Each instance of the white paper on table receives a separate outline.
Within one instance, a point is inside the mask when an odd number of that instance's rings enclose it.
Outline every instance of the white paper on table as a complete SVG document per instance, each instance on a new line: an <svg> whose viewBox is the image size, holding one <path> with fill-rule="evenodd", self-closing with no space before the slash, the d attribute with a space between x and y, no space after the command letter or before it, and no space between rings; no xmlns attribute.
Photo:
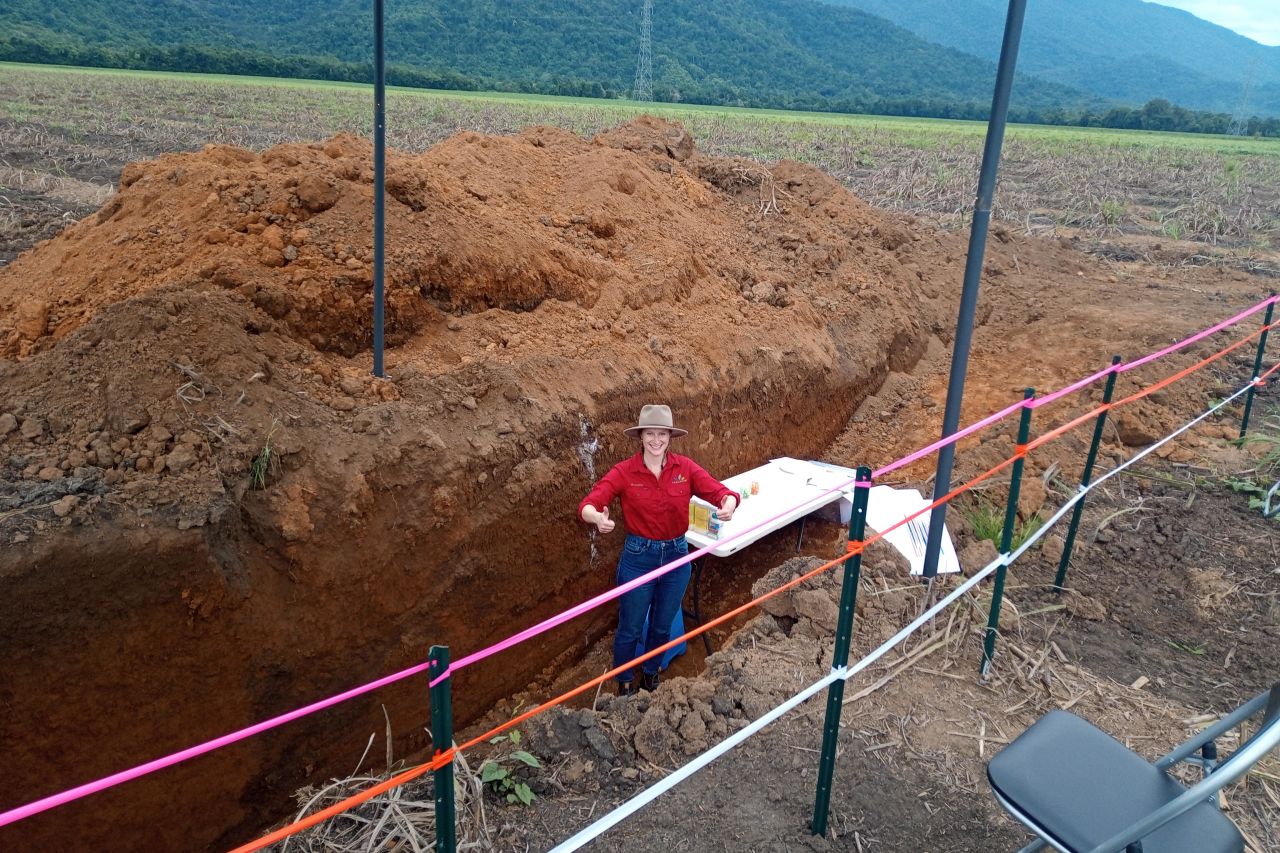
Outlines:
<svg viewBox="0 0 1280 853"><path fill-rule="evenodd" d="M724 484L733 491L749 491L753 482L759 486L758 493L741 500L732 520L723 526L721 538L727 538L742 530L766 523L771 530L777 526L767 523L769 519L798 505L821 498L823 492L835 489L844 481L807 462L786 458L772 460L764 465L725 479ZM694 502L704 504L699 498L693 498Z"/></svg>
<svg viewBox="0 0 1280 853"><path fill-rule="evenodd" d="M732 520L721 525L719 540L711 539L702 531L689 530L690 542L700 547L710 547L716 556L728 556L773 531L826 505L837 503L845 497L839 487L850 479L809 462L783 457L725 479L724 484L733 491L749 491L752 483L758 484L758 492L741 500ZM705 503L694 497L694 503Z"/></svg>
<svg viewBox="0 0 1280 853"><path fill-rule="evenodd" d="M824 464L788 458L771 459L771 464L775 465L781 470L789 474L796 480L821 492L842 488L851 488L855 474L852 470Z"/></svg>

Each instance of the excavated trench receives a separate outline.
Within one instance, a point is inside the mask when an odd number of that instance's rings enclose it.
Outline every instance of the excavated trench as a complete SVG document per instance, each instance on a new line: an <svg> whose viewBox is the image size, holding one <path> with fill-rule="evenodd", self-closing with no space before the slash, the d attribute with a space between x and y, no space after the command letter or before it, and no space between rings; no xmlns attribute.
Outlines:
<svg viewBox="0 0 1280 853"><path fill-rule="evenodd" d="M539 127L509 139L462 134L422 154L389 159L388 379L369 378L369 149L351 137L254 153L217 148L130 167L108 207L0 270L0 344L0 441L8 461L0 486L3 741L8 745L0 802L13 806L213 738L423 661L433 643L465 655L608 588L619 542L594 538L573 512L592 480L633 449L622 433L643 402L667 401L690 432L680 449L725 477L779 455L820 456L889 372L909 369L946 314L897 251L915 238L908 226L872 211L823 174L792 163L772 167L701 157L680 127L644 119L590 140ZM285 814L297 787L353 771L372 734L391 728L398 756L428 746L426 684L420 676L0 831L7 849L193 849L243 842ZM539 676L574 662L612 623L607 608L464 670L454 678L455 718L461 726ZM743 557L704 578L704 596L773 565ZM764 210L759 201L766 183L783 208Z"/></svg>

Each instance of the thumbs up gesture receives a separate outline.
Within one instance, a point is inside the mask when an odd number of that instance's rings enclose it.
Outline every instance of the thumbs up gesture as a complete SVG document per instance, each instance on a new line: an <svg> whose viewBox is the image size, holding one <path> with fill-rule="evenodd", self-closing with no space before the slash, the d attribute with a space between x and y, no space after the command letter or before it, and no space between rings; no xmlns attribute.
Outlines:
<svg viewBox="0 0 1280 853"><path fill-rule="evenodd" d="M596 525L600 533L609 533L615 528L615 522L609 518L609 509L606 505L598 514Z"/></svg>

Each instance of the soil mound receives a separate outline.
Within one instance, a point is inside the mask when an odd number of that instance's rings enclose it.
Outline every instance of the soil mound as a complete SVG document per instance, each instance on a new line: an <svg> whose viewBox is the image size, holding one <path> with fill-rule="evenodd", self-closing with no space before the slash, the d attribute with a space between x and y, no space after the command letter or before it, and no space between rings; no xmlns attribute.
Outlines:
<svg viewBox="0 0 1280 853"><path fill-rule="evenodd" d="M0 269L0 530L6 640L4 740L21 744L3 786L5 802L24 801L220 734L420 661L434 642L470 651L609 586L617 541L594 539L572 516L579 497L604 468L633 449L620 433L642 403L666 399L693 427L682 449L722 476L781 454L814 454L829 444L890 371L908 368L948 322L937 289L900 256L916 237L911 224L878 214L812 167L705 158L680 126L644 118L589 140L541 126L507 138L461 133L420 155L387 153L387 380L370 378L372 291L372 149L351 136L254 152L218 145L127 167L118 192L101 210ZM408 748L424 746L422 691L402 685L230 751L219 770L180 768L14 829L20 847L51 843L72 819L86 844L131 849L144 831L167 847L226 846L276 818L291 791L361 754L358 734L386 708ZM605 613L462 673L455 693L463 722L605 628ZM79 738L87 708L95 713L98 737Z"/></svg>
<svg viewBox="0 0 1280 853"><path fill-rule="evenodd" d="M788 286L812 291L811 282L795 281L793 266L743 252L742 220L722 209L726 201L756 200L759 214L797 213L793 228L774 235L778 249L798 255L810 273L840 265L849 236L873 236L889 250L909 240L905 231L886 225L834 180L807 166L786 162L773 172L749 161L702 159L681 127L645 117L587 142L564 130L537 126L508 138L462 132L419 156L389 154L387 169L386 327L390 345L405 344L443 313L462 315L500 308L512 312L531 312L549 298L589 309L607 292L632 307L686 301L695 286L718 285L764 303L789 305ZM323 143L281 145L260 154L212 144L197 154L172 154L124 168L119 191L100 211L25 254L5 272L0 354L10 357L40 352L85 324L106 306L164 286L226 289L287 327L291 336L322 351L351 356L371 346L372 272L372 145L345 133ZM725 264L734 255L748 263Z"/></svg>

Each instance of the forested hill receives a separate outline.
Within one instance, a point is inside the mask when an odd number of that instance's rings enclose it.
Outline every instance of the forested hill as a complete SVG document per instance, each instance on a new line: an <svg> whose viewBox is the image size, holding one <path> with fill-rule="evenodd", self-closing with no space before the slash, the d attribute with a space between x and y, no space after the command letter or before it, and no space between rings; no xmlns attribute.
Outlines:
<svg viewBox="0 0 1280 853"><path fill-rule="evenodd" d="M812 0L658 0L653 15L653 82L658 100L791 108L974 117L986 114L995 76L993 62L929 42L877 16ZM372 4L367 0L331 0L322 7L312 0L80 0L73 4L53 4L40 0L8 0L0 9L0 59L26 61L368 80L372 52ZM390 83L605 96L629 93L635 76L642 0L405 0L386 4L386 48ZM1023 75L1014 89L1014 113L1030 120L1055 107L1075 112L1100 103L1069 87Z"/></svg>
<svg viewBox="0 0 1280 853"><path fill-rule="evenodd" d="M1265 46L1180 10L1141 0L1034 0L1028 3L1018 67L1029 74L1103 96L1135 104L1161 97L1192 109L1280 116L1280 47ZM989 59L997 59L1008 5L1007 0L825 0L841 8L854 8L886 17L925 39Z"/></svg>

